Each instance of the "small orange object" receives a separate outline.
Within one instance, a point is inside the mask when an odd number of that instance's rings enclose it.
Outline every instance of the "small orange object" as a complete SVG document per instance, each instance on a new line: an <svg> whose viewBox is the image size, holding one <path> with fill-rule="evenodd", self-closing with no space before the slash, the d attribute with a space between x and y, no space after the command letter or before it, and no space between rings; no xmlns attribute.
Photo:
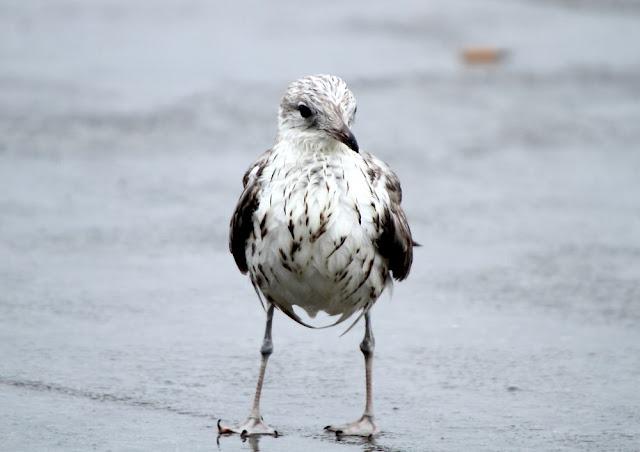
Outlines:
<svg viewBox="0 0 640 452"><path fill-rule="evenodd" d="M467 64L495 64L501 61L506 55L506 50L493 47L469 47L462 50L462 56L464 60Z"/></svg>

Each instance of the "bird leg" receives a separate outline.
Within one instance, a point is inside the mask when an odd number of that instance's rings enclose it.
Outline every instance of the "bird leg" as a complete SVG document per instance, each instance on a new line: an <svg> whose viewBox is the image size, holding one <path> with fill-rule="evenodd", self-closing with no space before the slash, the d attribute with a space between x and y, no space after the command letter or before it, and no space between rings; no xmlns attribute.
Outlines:
<svg viewBox="0 0 640 452"><path fill-rule="evenodd" d="M278 436L278 432L264 423L260 411L260 401L265 372L269 357L273 351L273 345L271 335L274 305L269 303L267 310L267 315L264 338L261 350L261 364L252 408L249 417L242 425L235 427L226 426L222 424L221 420L218 420L218 430L219 434L225 434L238 433L243 437L254 435L271 435Z"/></svg>
<svg viewBox="0 0 640 452"><path fill-rule="evenodd" d="M366 400L364 412L360 419L350 423L339 425L330 425L325 427L325 430L335 432L337 436L347 435L352 436L361 436L370 437L378 433L379 430L374 420L372 394L372 373L373 355L375 347L375 342L372 331L369 312L365 313L365 333L364 338L360 345L360 349L364 355L365 363Z"/></svg>

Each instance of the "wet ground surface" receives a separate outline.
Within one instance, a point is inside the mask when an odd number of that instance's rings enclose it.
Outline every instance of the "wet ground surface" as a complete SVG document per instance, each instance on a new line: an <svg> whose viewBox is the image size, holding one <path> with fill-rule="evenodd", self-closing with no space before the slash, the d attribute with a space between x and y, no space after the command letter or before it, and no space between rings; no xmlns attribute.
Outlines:
<svg viewBox="0 0 640 452"><path fill-rule="evenodd" d="M398 2L393 7L365 2L306 4L291 2L222 6L203 1L50 1L0 2L0 450L236 450L289 451L556 450L637 450L640 443L640 85L640 8L636 2L512 1ZM338 73L349 82L359 101L358 141L395 167L403 182L405 207L419 243L411 276L372 310L376 338L375 409L384 434L373 441L335 438L322 432L323 425L358 418L364 397L360 326L340 339L341 330L307 331L280 315L274 325L275 352L269 364L263 401L264 418L285 436L243 442L236 436L216 441L215 420L240 421L246 416L255 383L264 315L247 280L238 273L227 250L227 226L246 166L274 140L276 104L288 80L316 71ZM504 63L490 68L466 68L457 57L461 46L493 43L510 51Z"/></svg>

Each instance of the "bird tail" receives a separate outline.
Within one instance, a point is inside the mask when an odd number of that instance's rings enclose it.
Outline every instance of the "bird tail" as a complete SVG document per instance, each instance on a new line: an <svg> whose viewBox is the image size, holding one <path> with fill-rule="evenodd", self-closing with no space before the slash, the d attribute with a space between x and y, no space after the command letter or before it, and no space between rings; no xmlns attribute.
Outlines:
<svg viewBox="0 0 640 452"><path fill-rule="evenodd" d="M292 309L275 304L276 307L280 310L286 315L301 325L311 329L324 329L332 327L337 325L341 323L350 317L352 313L348 313L344 314L338 318L335 322L328 325L318 326L314 326L310 325L302 320Z"/></svg>

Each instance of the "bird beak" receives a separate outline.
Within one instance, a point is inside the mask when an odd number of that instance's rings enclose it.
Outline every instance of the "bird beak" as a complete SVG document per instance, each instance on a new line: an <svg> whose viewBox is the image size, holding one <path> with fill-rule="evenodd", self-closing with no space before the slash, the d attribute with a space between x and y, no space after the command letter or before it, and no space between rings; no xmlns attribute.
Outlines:
<svg viewBox="0 0 640 452"><path fill-rule="evenodd" d="M359 146L355 137L348 127L344 125L339 129L330 131L331 136L337 140L343 143L352 150L357 153L359 152Z"/></svg>

